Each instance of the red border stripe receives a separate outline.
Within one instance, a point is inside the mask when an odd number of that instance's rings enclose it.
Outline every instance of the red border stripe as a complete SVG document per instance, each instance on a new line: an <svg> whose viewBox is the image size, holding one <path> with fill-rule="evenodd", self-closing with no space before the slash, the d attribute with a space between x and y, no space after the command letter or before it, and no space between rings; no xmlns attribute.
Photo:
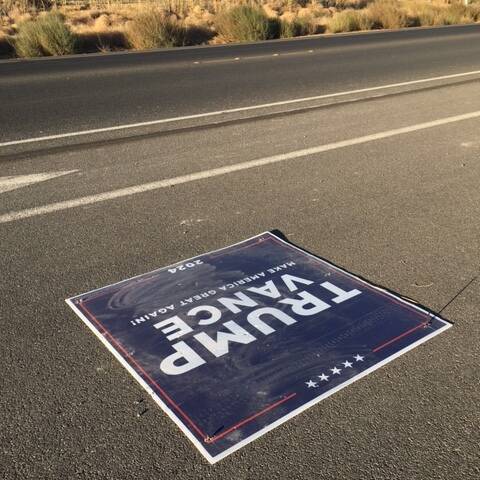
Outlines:
<svg viewBox="0 0 480 480"><path fill-rule="evenodd" d="M146 379L152 384L171 405L204 440L208 436L202 432L202 431L190 418L173 400L157 383L130 354L113 336L95 317L87 308L86 306L79 302L79 305L89 317L104 332L119 349L135 366Z"/></svg>
<svg viewBox="0 0 480 480"><path fill-rule="evenodd" d="M221 433L213 437L205 439L205 443L213 443L227 435L233 431L239 428L245 424L251 421L278 406L289 400L297 395L296 393L291 393L282 399L266 407L262 410L251 416L234 425L228 429Z"/></svg>
<svg viewBox="0 0 480 480"><path fill-rule="evenodd" d="M291 393L280 400L266 407L262 410L248 417L219 434L213 437L206 435L165 391L158 384L144 369L126 349L115 338L88 309L81 301L77 304L86 314L90 320L92 320L103 333L108 336L111 341L132 363L139 371L158 391L182 417L190 426L202 439L206 443L213 443L249 422L296 396L296 393Z"/></svg>
<svg viewBox="0 0 480 480"><path fill-rule="evenodd" d="M425 326L429 323L430 319L414 327L395 337L379 345L371 351L375 353L389 345L414 332L415 331Z"/></svg>
<svg viewBox="0 0 480 480"><path fill-rule="evenodd" d="M206 443L213 443L249 422L296 396L296 393L291 393L280 400L266 407L262 410L248 417L215 436L211 437L205 434L179 406L158 384L131 355L95 317L80 300L78 304L92 321L105 333L118 348L132 363L139 371L158 391L167 401L202 439ZM417 312L419 311L407 301L402 301L394 296L383 292L381 288L375 288L366 281L360 281L368 290L373 291L402 306ZM375 353L406 336L423 327L429 323L430 319L379 345L371 351ZM253 246L268 240L272 240L280 245L289 247L293 250L298 250L287 242L282 242L273 235L265 238L260 238L255 242L242 247L247 248ZM335 269L337 273L347 278L359 281L355 276L349 273L327 261L313 257L319 263L323 263ZM87 299L87 301L97 298L104 294L100 294L91 298ZM223 255L227 252L219 252L219 255L212 255L213 257ZM145 279L146 281L150 280L156 276ZM108 291L104 293L112 293Z"/></svg>

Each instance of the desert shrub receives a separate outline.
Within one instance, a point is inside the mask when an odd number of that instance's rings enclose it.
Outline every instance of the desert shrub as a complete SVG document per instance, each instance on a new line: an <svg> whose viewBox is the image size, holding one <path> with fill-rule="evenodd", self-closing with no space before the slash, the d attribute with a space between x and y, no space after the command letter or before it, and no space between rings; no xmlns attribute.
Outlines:
<svg viewBox="0 0 480 480"><path fill-rule="evenodd" d="M32 10L46 10L52 7L53 3L53 0L0 0L0 15L7 15L11 11L15 9L23 13Z"/></svg>
<svg viewBox="0 0 480 480"><path fill-rule="evenodd" d="M65 55L74 53L75 47L75 38L69 28L65 23L65 18L60 14L55 12L51 12L38 18L36 23L39 23L39 38L41 47L45 55Z"/></svg>
<svg viewBox="0 0 480 480"><path fill-rule="evenodd" d="M409 24L409 19L404 11L399 7L397 2L390 0L377 0L369 6L366 13L373 28L380 29L396 29L408 26Z"/></svg>
<svg viewBox="0 0 480 480"><path fill-rule="evenodd" d="M39 30L37 21L28 21L19 25L19 32L15 38L14 45L16 53L19 57L38 57L43 55L39 38Z"/></svg>
<svg viewBox="0 0 480 480"><path fill-rule="evenodd" d="M72 54L75 52L75 37L65 23L64 17L60 14L56 12L50 12L41 16L34 20L30 20L20 25L19 30L14 42L16 54L21 57L29 57Z"/></svg>
<svg viewBox="0 0 480 480"><path fill-rule="evenodd" d="M255 6L244 5L240 5L224 11L218 14L215 19L215 28L225 41L230 42L241 42L265 40L279 37L281 28L281 22L276 19L269 19L262 9Z"/></svg>
<svg viewBox="0 0 480 480"><path fill-rule="evenodd" d="M352 9L352 8L359 9L363 8L368 5L371 0L323 0L322 3L324 7L329 8L335 8L339 10Z"/></svg>
<svg viewBox="0 0 480 480"><path fill-rule="evenodd" d="M291 0L286 3L290 4L303 8L304 8L309 4L310 0Z"/></svg>
<svg viewBox="0 0 480 480"><path fill-rule="evenodd" d="M297 32L296 28L295 21L292 21L282 20L280 24L280 37L283 38L291 38L297 36Z"/></svg>
<svg viewBox="0 0 480 480"><path fill-rule="evenodd" d="M12 10L14 6L14 5L13 1L9 0L0 0L0 17L7 16L11 9Z"/></svg>
<svg viewBox="0 0 480 480"><path fill-rule="evenodd" d="M441 17L441 23L444 25L452 25L464 23L469 23L474 21L469 14L469 10L466 6L459 4L452 4L445 8L444 7Z"/></svg>
<svg viewBox="0 0 480 480"><path fill-rule="evenodd" d="M471 19L476 22L480 20L480 2L478 3L474 3L469 5L468 8L468 13Z"/></svg>
<svg viewBox="0 0 480 480"><path fill-rule="evenodd" d="M445 25L462 24L474 22L480 19L480 6L475 4L467 6L459 4L452 4L444 6L437 5L433 5L426 3L416 5L411 14L417 19L417 24L424 26Z"/></svg>
<svg viewBox="0 0 480 480"><path fill-rule="evenodd" d="M413 17L415 26L432 26L440 24L440 8L436 6L424 4L419 6L415 9L415 13Z"/></svg>
<svg viewBox="0 0 480 480"><path fill-rule="evenodd" d="M185 45L186 39L186 29L182 22L171 16L167 15L163 12L159 10L151 9L139 13L128 26L126 33L129 44L135 49L147 49L163 47L172 47Z"/></svg>
<svg viewBox="0 0 480 480"><path fill-rule="evenodd" d="M369 16L367 16L363 11L349 10L345 10L334 15L330 20L328 24L328 30L333 33L358 31L361 30L368 30L373 26Z"/></svg>
<svg viewBox="0 0 480 480"><path fill-rule="evenodd" d="M309 17L299 17L290 22L285 20L281 21L280 26L280 38L290 38L300 36L308 35L312 35L318 33L319 28L313 19Z"/></svg>
<svg viewBox="0 0 480 480"><path fill-rule="evenodd" d="M424 5L419 5L415 13L416 18L418 18L418 24L423 26L444 25L449 25L470 23L478 20L480 14L480 10L473 6L466 7L466 6L459 4L453 4L445 6L422 4Z"/></svg>

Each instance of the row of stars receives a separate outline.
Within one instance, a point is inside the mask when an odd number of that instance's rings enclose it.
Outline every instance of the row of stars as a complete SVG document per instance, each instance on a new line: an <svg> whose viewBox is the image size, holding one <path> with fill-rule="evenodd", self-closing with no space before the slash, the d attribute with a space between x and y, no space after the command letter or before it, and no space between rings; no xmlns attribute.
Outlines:
<svg viewBox="0 0 480 480"><path fill-rule="evenodd" d="M332 372L331 375L326 375L323 373L317 376L321 382L325 381L325 382L329 380L330 376L335 375L340 375L342 370L341 368L334 367L329 370ZM305 382L308 388L318 388L318 381L316 382L310 379L309 381ZM347 360L342 362L343 368L352 368L353 364ZM353 357L356 362L363 362L365 357L357 354Z"/></svg>

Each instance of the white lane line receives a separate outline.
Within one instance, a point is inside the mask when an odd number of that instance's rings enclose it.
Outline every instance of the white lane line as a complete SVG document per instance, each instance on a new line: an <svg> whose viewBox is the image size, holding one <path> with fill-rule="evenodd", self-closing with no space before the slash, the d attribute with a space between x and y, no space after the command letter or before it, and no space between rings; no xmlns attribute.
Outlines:
<svg viewBox="0 0 480 480"><path fill-rule="evenodd" d="M5 223L36 216L97 203L191 182L223 175L307 156L387 138L480 117L480 110L470 113L448 117L432 121L355 138L272 156L207 170L171 178L119 189L97 194L59 202L8 213L0 215L0 223Z"/></svg>
<svg viewBox="0 0 480 480"><path fill-rule="evenodd" d="M403 82L383 85L334 93L294 99L255 105L222 110L203 113L167 118L135 123L73 132L9 141L0 143L0 147L4 147L30 143L83 136L88 135L143 127L170 123L180 121L212 117L227 114L251 111L259 109L279 106L345 96L349 95L369 92L437 81L466 77L480 74L480 70L472 71L442 76L426 78Z"/></svg>
<svg viewBox="0 0 480 480"><path fill-rule="evenodd" d="M0 177L0 194L30 185L37 183L46 181L55 178L73 173L79 172L76 170L71 170L69 171L65 171L49 172L34 174L22 175L8 176Z"/></svg>

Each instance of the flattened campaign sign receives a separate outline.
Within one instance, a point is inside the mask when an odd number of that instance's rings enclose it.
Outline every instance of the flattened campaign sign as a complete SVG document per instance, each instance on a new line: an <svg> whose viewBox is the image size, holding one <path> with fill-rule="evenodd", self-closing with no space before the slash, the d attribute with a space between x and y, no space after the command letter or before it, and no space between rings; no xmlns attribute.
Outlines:
<svg viewBox="0 0 480 480"><path fill-rule="evenodd" d="M173 420L212 464L328 396L451 326L448 322L408 301L370 284L325 261L303 251L271 233L265 233L235 245L68 299L68 303Z"/></svg>

